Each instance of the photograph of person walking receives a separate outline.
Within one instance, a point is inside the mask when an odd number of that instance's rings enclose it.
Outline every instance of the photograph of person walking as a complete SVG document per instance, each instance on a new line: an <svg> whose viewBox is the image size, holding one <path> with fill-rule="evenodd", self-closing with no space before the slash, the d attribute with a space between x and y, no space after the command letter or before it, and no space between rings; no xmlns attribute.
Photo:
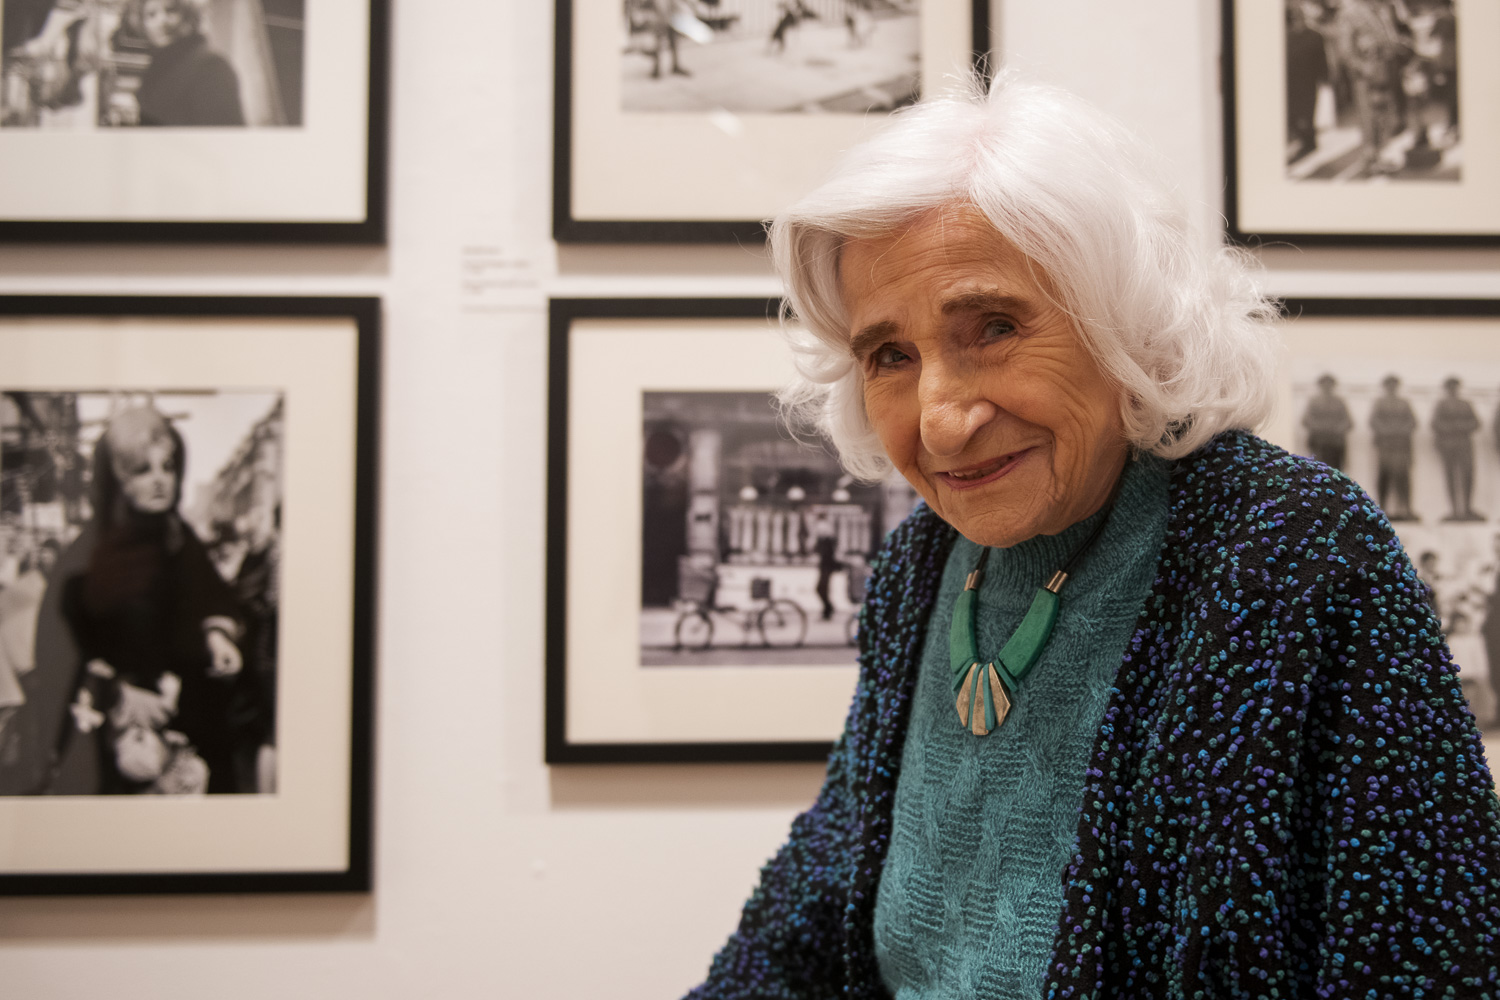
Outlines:
<svg viewBox="0 0 1500 1000"><path fill-rule="evenodd" d="M622 111L635 112L883 113L913 103L919 95L920 44L918 0L624 0L627 38L621 60Z"/></svg>

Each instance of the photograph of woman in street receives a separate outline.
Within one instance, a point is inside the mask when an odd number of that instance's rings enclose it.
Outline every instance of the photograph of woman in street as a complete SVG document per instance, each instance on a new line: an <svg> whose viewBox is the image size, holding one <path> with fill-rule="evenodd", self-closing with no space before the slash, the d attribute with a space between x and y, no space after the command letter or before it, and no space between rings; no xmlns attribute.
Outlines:
<svg viewBox="0 0 1500 1000"><path fill-rule="evenodd" d="M274 741L274 651L265 646L268 631L274 637L274 561L267 559L276 471L265 460L264 442L280 411L274 394L257 394L221 411L219 426L209 426L215 407L196 401L192 432L230 441L228 463L188 479L191 454L184 437L170 417L173 399L115 400L90 450L58 449L57 439L85 428L103 400L49 393L9 394L7 437L18 441L31 423L54 442L44 455L24 446L6 449L19 462L4 469L11 491L7 529L33 537L48 532L44 546L62 551L46 578L35 615L33 652L14 719L19 744L5 783L7 793L56 795L254 793L274 788L268 748ZM239 521L263 520L257 539L262 556L242 547L226 563L223 543L191 522L218 524L217 535L234 534L234 505L247 506ZM249 428L222 413L264 413ZM24 485L41 471L54 479L44 490ZM70 466L88 470L87 476L67 475Z"/></svg>

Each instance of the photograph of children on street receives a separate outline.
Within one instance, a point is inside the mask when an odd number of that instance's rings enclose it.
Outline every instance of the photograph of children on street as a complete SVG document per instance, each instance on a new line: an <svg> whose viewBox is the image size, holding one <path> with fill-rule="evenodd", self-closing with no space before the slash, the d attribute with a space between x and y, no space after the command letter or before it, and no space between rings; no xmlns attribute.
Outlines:
<svg viewBox="0 0 1500 1000"><path fill-rule="evenodd" d="M1286 0L1287 174L1292 180L1347 181L1406 180L1459 181L1463 171L1459 124L1458 31L1453 0Z"/></svg>
<svg viewBox="0 0 1500 1000"><path fill-rule="evenodd" d="M0 0L0 127L87 130L116 127L300 127L303 120L304 0Z"/></svg>
<svg viewBox="0 0 1500 1000"><path fill-rule="evenodd" d="M1468 701L1483 728L1500 728L1500 365L1451 367L1437 362L1425 365L1353 362L1304 368L1294 376L1292 388L1299 450L1345 472L1378 501L1430 589Z"/></svg>
<svg viewBox="0 0 1500 1000"><path fill-rule="evenodd" d="M782 425L770 392L643 392L643 527L640 641L642 666L801 665L854 663L858 619L870 558L885 534L912 510L919 498L897 474L875 485L854 482L820 441L793 440Z"/></svg>
<svg viewBox="0 0 1500 1000"><path fill-rule="evenodd" d="M621 60L622 110L629 112L691 112L884 113L914 102L919 93L920 58L919 0L623 0L627 39Z"/></svg>
<svg viewBox="0 0 1500 1000"><path fill-rule="evenodd" d="M0 396L0 795L270 793L276 790L276 695L283 421L281 392L204 390L195 392L4 391Z"/></svg>

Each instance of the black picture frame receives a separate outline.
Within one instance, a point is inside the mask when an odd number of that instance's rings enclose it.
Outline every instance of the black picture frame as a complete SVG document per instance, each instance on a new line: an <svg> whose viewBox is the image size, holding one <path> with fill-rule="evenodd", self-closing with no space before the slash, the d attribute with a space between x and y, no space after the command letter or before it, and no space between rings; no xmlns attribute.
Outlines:
<svg viewBox="0 0 1500 1000"><path fill-rule="evenodd" d="M740 127L712 115L698 114L689 117L696 122L714 122L695 134L675 135L656 146L653 139L643 140L641 162L648 172L666 175L655 211L630 209L620 216L608 217L577 206L582 180L574 169L575 154L593 159L574 104L580 94L596 99L600 88L579 85L576 68L594 65L596 60L575 55L576 25L594 23L595 18L579 19L574 4L595 3L599 0L561 0L556 4L554 110L553 235L559 243L710 243L759 244L765 240L764 219L812 185L840 151L859 136L858 115L822 115L824 128L836 117L857 122L836 133L837 142L821 155L799 144L797 157L791 157L783 143L780 160L811 159L813 163L792 182L767 184L775 191L761 198L756 212L737 211L729 207L691 217L668 217L660 203L683 192L683 182L718 166L699 165L687 158L705 147L701 140ZM948 15L940 22L948 30L968 37L948 39L948 65L958 69L971 65L977 72L987 71L990 30L989 0L969 0L960 8L949 0L922 0L925 6ZM781 134L770 125L757 141L720 156L741 169L756 156L766 137ZM613 150L610 170L629 170L623 155L633 143L609 142L603 148ZM615 174L602 185L610 191L624 191L636 185ZM609 7L610 16L601 20L618 23L618 9ZM929 24L923 30L937 34L941 29ZM617 48L608 53L617 62L621 55ZM661 121L669 116L645 115ZM960 50L963 58L952 58Z"/></svg>
<svg viewBox="0 0 1500 1000"><path fill-rule="evenodd" d="M85 396L146 396L179 426L185 417L171 410L190 398L276 399L271 414L242 435L217 475L221 483L274 453L276 558L274 743L275 785L227 795L11 794L0 796L0 814L13 834L0 851L0 895L367 892L372 881L374 658L382 304L369 297L0 296L0 354L4 397L70 397L75 427L88 426L78 415ZM193 482L193 440L186 429L188 480ZM44 845L58 839L72 844L54 850ZM15 458L15 441L7 441L6 457Z"/></svg>
<svg viewBox="0 0 1500 1000"><path fill-rule="evenodd" d="M1299 28L1298 56L1293 56L1287 4L1221 0L1221 92L1223 97L1226 231L1229 240L1245 246L1486 247L1500 246L1500 166L1479 155L1463 160L1464 149L1487 148L1500 139L1500 132L1480 113L1484 96L1500 85L1500 77L1484 50L1484 40L1500 29L1500 12L1486 5L1464 5L1456 23L1456 73L1441 76L1434 60L1421 54L1436 43L1430 36L1393 47L1415 94L1404 96L1408 125L1383 145L1373 164L1361 149L1363 138L1356 103L1335 58L1337 19L1322 26L1323 48L1310 44ZM1297 73L1297 90L1312 101L1298 101L1295 113L1287 95L1293 88L1289 66L1293 60L1306 71ZM1438 79L1453 92L1458 121L1439 98ZM1390 62L1393 77L1401 67Z"/></svg>
<svg viewBox="0 0 1500 1000"><path fill-rule="evenodd" d="M0 243L244 243L385 244L387 236L391 0L369 0L356 8L326 0L305 0L297 54L301 61L297 78L300 121L295 126L256 128L100 128L85 135L90 157L79 161L76 143L60 144L67 137L46 129L0 128L0 178L19 193L10 205L0 196ZM365 63L357 101L342 92L352 67ZM195 203L189 208L173 202L182 189L191 189ZM86 202L78 193L99 190Z"/></svg>
<svg viewBox="0 0 1500 1000"><path fill-rule="evenodd" d="M791 360L775 329L780 300L760 298L551 299L549 345L545 703L545 759L548 764L822 761L839 732L857 676L854 591L842 597L844 577L835 579L836 616L820 623L812 593L816 570L804 544L800 565L730 567L713 556L717 605L737 601L726 593L743 576L738 594L752 603L713 609L719 629L702 648L669 648L684 618L697 614L702 602L679 591L674 601L652 608L642 581L651 507L642 497L647 480L654 407L703 396L760 399L762 425L747 432L740 417L696 424L725 439L721 470L742 469L729 442L748 448L795 447L766 398L791 374ZM750 615L758 604L789 597L805 609L806 632L794 641L751 632ZM831 450L823 449L812 464L832 477L841 471ZM807 479L805 512L811 514L819 487ZM682 555L656 552L653 562L682 566ZM611 706L638 706L641 714L622 721ZM777 578L759 594L748 575ZM607 498L593 504L599 482L608 483ZM694 711L716 714L711 725L693 717ZM784 589L782 581L799 572L805 579ZM726 505L719 526L733 517ZM800 440L796 449L821 448Z"/></svg>

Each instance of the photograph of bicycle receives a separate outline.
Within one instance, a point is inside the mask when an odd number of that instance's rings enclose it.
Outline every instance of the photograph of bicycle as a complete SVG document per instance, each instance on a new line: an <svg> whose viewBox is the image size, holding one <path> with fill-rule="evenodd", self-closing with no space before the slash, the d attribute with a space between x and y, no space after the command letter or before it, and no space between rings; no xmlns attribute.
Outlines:
<svg viewBox="0 0 1500 1000"><path fill-rule="evenodd" d="M883 536L910 512L917 498L903 479L871 484L855 482L819 442L793 439L779 422L771 392L643 391L643 528L640 636L642 666L721 666L852 664L869 557Z"/></svg>

